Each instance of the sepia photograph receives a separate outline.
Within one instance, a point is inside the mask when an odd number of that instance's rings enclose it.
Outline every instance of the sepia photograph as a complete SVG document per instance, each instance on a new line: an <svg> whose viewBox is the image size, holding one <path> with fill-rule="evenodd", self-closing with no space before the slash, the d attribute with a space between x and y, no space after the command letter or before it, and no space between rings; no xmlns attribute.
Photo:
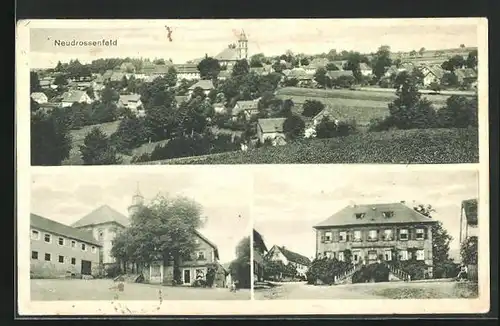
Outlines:
<svg viewBox="0 0 500 326"><path fill-rule="evenodd" d="M477 169L430 170L379 172L364 170L348 173L337 166L321 169L312 168L300 176L287 169L276 175L266 169L255 173L255 188L260 190L254 194L253 216L254 284L255 300L348 299L465 299L478 298L478 244L479 228L486 217L478 211L479 178ZM482 268L488 268L489 252L480 253L484 255Z"/></svg>
<svg viewBox="0 0 500 326"><path fill-rule="evenodd" d="M437 19L310 19L180 20L156 21L143 24L88 21L30 22L26 57L29 73L22 85L31 93L24 93L20 109L30 113L31 166L146 164L211 164L378 163L479 163L479 121L487 121L487 102L479 96L479 80L488 76L479 72L482 63L487 71L487 53L485 20L467 18Z"/></svg>
<svg viewBox="0 0 500 326"><path fill-rule="evenodd" d="M32 301L77 300L223 300L249 300L251 283L250 264L250 249L249 188L241 185L250 180L242 173L226 172L228 179L214 178L209 174L190 169L173 173L168 171L144 173L80 171L76 174L69 172L32 173L31 179L30 250L30 293Z"/></svg>

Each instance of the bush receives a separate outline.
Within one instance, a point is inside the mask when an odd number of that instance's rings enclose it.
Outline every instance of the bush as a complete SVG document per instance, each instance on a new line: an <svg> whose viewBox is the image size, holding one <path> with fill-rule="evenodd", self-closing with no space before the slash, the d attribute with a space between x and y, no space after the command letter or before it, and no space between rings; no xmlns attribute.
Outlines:
<svg viewBox="0 0 500 326"><path fill-rule="evenodd" d="M302 108L302 115L305 117L313 117L315 116L323 110L325 106L322 102L315 100L306 100L303 105Z"/></svg>
<svg viewBox="0 0 500 326"><path fill-rule="evenodd" d="M426 276L426 272L428 267L423 261L411 260L408 260L404 261L394 261L388 262L388 263L410 275L412 281L413 280L419 280L427 278Z"/></svg>
<svg viewBox="0 0 500 326"><path fill-rule="evenodd" d="M354 273L352 277L352 282L355 283L380 282L389 282L389 274L390 272L386 265L382 263L373 263L375 264L366 265L362 266L359 270Z"/></svg>
<svg viewBox="0 0 500 326"><path fill-rule="evenodd" d="M311 265L306 274L308 284L315 284L318 279L325 284L334 284L334 277L346 271L350 268L352 268L352 263L344 261L340 261L334 258L320 258L314 260Z"/></svg>
<svg viewBox="0 0 500 326"><path fill-rule="evenodd" d="M199 280L196 280L192 283L192 287L207 287L208 285L207 281L201 279L197 279Z"/></svg>

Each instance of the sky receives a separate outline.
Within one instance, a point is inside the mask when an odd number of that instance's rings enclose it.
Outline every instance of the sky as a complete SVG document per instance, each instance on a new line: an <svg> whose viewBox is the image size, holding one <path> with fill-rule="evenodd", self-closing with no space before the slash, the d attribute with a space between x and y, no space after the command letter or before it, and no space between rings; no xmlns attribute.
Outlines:
<svg viewBox="0 0 500 326"><path fill-rule="evenodd" d="M176 63L183 63L193 59L216 55L230 44L236 42L240 31L244 30L249 40L248 45L249 55L263 53L270 56L284 54L288 49L295 53L316 54L325 53L332 49L341 50L354 50L364 53L375 52L380 45L390 45L392 52L418 50L422 47L430 50L456 48L461 44L477 47L477 20L468 18L427 19L284 19L196 20L120 21L74 21L62 20L55 23L32 24L30 31L30 68L54 68L58 61L67 62L71 59L79 59L83 64L99 58L112 57L156 58L171 59ZM92 48L88 47L59 47L54 44L55 39L69 41L74 40L117 40L117 46ZM168 40L165 25L172 30L172 42Z"/></svg>
<svg viewBox="0 0 500 326"><path fill-rule="evenodd" d="M235 257L235 249L241 239L250 235L251 226L249 213L251 202L249 182L250 178L240 170L225 168L223 178L220 173L205 173L204 167L188 168L164 168L159 172L152 172L151 166L148 170L129 169L97 170L92 168L82 169L77 172L73 169L51 169L46 173L32 173L31 182L31 212L67 225L71 224L100 206L106 204L127 216L127 209L138 186L147 203L160 193L172 196L180 195L192 198L203 206L203 214L209 219L199 231L218 246L221 263L231 262Z"/></svg>
<svg viewBox="0 0 500 326"><path fill-rule="evenodd" d="M261 233L268 249L274 245L285 246L289 249L308 257L315 257L315 233L313 226L325 220L348 205L359 204L396 203L404 200L408 204L430 204L436 209L433 218L442 222L444 227L454 239L450 245L450 254L458 259L460 217L462 200L478 197L479 182L477 170L437 169L433 166L427 171L409 171L403 170L388 172L374 171L364 167L351 172L331 166L307 167L307 172L298 173L292 168L280 168L279 172L270 168L262 169L255 175L254 188L258 190L255 194L252 214L255 220L255 229Z"/></svg>

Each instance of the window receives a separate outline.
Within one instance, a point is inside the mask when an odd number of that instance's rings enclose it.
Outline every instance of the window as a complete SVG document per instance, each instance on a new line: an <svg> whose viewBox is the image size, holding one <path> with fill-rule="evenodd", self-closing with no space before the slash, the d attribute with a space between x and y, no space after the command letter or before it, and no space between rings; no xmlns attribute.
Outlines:
<svg viewBox="0 0 500 326"><path fill-rule="evenodd" d="M371 260L377 260L377 252L372 250L373 251L369 251L368 254L368 259Z"/></svg>
<svg viewBox="0 0 500 326"><path fill-rule="evenodd" d="M359 230L355 230L354 233L354 241L361 241L361 231Z"/></svg>
<svg viewBox="0 0 500 326"><path fill-rule="evenodd" d="M344 261L344 252L342 251L341 250L338 254L338 260L340 261Z"/></svg>
<svg viewBox="0 0 500 326"><path fill-rule="evenodd" d="M82 243L81 246L82 251L86 251L87 250L86 245L85 243Z"/></svg>
<svg viewBox="0 0 500 326"><path fill-rule="evenodd" d="M194 243L195 241L195 244L199 244L199 242L200 244L199 239L195 239Z"/></svg>
<svg viewBox="0 0 500 326"><path fill-rule="evenodd" d="M366 213L356 213L355 215L356 219L360 219L364 218L365 214Z"/></svg>
<svg viewBox="0 0 500 326"><path fill-rule="evenodd" d="M393 230L391 229L385 229L384 232L384 240L387 241L392 241L393 239Z"/></svg>
<svg viewBox="0 0 500 326"><path fill-rule="evenodd" d="M71 258L71 264L74 265L76 264L76 258Z"/></svg>
<svg viewBox="0 0 500 326"><path fill-rule="evenodd" d="M197 254L197 260L205 260L205 252L203 251L199 251Z"/></svg>
<svg viewBox="0 0 500 326"><path fill-rule="evenodd" d="M325 231L324 238L324 242L331 242L332 240L332 232L328 231L326 233Z"/></svg>
<svg viewBox="0 0 500 326"><path fill-rule="evenodd" d="M386 261L392 261L392 251L390 250L385 250L384 253L384 257Z"/></svg>
<svg viewBox="0 0 500 326"><path fill-rule="evenodd" d="M370 230L369 233L368 240L370 241L374 241L378 240L378 231L376 230Z"/></svg>
<svg viewBox="0 0 500 326"><path fill-rule="evenodd" d="M91 252L93 253L97 253L95 252L97 251L95 246L92 246L91 248Z"/></svg>
<svg viewBox="0 0 500 326"><path fill-rule="evenodd" d="M347 239L347 232L343 231L339 232L339 241L341 242L345 242Z"/></svg>
<svg viewBox="0 0 500 326"><path fill-rule="evenodd" d="M38 258L38 252L36 251L32 251L31 258L37 260Z"/></svg>
<svg viewBox="0 0 500 326"><path fill-rule="evenodd" d="M32 230L31 233L31 239L35 240L39 240L40 238L40 233L36 230Z"/></svg>
<svg viewBox="0 0 500 326"><path fill-rule="evenodd" d="M325 257L330 258L334 258L334 253L331 251L326 251L325 253Z"/></svg>
<svg viewBox="0 0 500 326"><path fill-rule="evenodd" d="M355 251L351 252L353 253L353 261L356 262L360 260L361 258L361 252L359 251Z"/></svg>
<svg viewBox="0 0 500 326"><path fill-rule="evenodd" d="M385 218L389 218L393 217L394 213L393 211L385 211L387 212L383 212L384 219Z"/></svg>
<svg viewBox="0 0 500 326"><path fill-rule="evenodd" d="M44 237L44 241L48 243L51 243L51 235L49 234L45 234Z"/></svg>
<svg viewBox="0 0 500 326"><path fill-rule="evenodd" d="M408 240L408 230L406 229L401 229L399 234L400 236L400 240Z"/></svg>
<svg viewBox="0 0 500 326"><path fill-rule="evenodd" d="M50 253L46 253L44 259L45 257L45 261L50 261L51 259L51 254Z"/></svg>
<svg viewBox="0 0 500 326"><path fill-rule="evenodd" d="M103 238L104 234L104 233L103 229L98 229L98 238L101 239Z"/></svg>
<svg viewBox="0 0 500 326"><path fill-rule="evenodd" d="M416 229L416 240L424 240L425 236L424 235L424 229L418 228L420 229Z"/></svg>
<svg viewBox="0 0 500 326"><path fill-rule="evenodd" d="M64 263L64 256L59 255L58 259L59 263Z"/></svg>
<svg viewBox="0 0 500 326"><path fill-rule="evenodd" d="M61 237L58 238L58 243L60 246L64 246L65 239Z"/></svg>
<svg viewBox="0 0 500 326"><path fill-rule="evenodd" d="M74 241L71 241L71 246L72 248L76 248L76 241L72 240Z"/></svg>
<svg viewBox="0 0 500 326"><path fill-rule="evenodd" d="M399 252L400 258L401 261L405 261L408 260L408 251L406 250L402 250Z"/></svg>
<svg viewBox="0 0 500 326"><path fill-rule="evenodd" d="M416 253L416 260L424 260L425 258L424 250L417 250Z"/></svg>

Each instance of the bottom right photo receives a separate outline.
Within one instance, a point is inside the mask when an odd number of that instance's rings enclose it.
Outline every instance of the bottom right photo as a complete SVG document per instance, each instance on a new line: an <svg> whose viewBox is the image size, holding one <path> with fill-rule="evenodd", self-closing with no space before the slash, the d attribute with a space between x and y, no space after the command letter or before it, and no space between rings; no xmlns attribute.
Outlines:
<svg viewBox="0 0 500 326"><path fill-rule="evenodd" d="M392 169L369 168L353 169L336 166L301 168L300 174L291 167L257 169L254 174L254 198L252 214L254 218L253 247L254 300L352 299L478 299L478 243L479 233L478 220L479 174L476 169L458 167L417 169L412 168ZM482 252L486 265L489 252Z"/></svg>

